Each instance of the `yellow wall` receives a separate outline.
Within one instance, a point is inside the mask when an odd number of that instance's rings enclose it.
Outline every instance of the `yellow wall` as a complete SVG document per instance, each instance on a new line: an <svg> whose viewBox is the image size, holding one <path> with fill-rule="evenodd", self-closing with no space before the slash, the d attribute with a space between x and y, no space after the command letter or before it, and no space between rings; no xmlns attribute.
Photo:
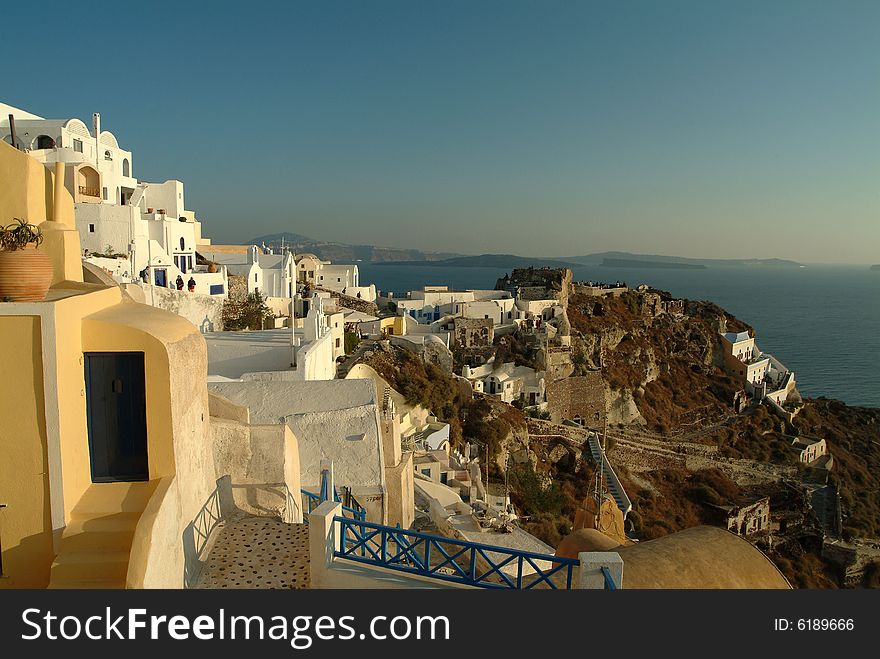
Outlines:
<svg viewBox="0 0 880 659"><path fill-rule="evenodd" d="M40 326L40 318L32 316L5 316L0 319L0 361L3 365L5 376L0 379L0 456L0 504L6 504L6 508L0 509L0 541L3 569L8 578L0 578L0 588L45 587L48 583L50 566L54 556L51 524L43 389Z"/></svg>
<svg viewBox="0 0 880 659"><path fill-rule="evenodd" d="M79 235L76 231L73 198L63 185L55 186L54 176L43 164L5 143L0 142L0 212L0 225L9 225L16 217L43 228L44 240L40 250L50 256L54 269L53 284L63 280L82 281ZM55 193L59 195L56 204Z"/></svg>
<svg viewBox="0 0 880 659"><path fill-rule="evenodd" d="M16 216L34 224L38 224L48 219L53 219L53 177L43 164L4 142L0 142L0 218L0 223L5 225L11 223ZM69 210L69 221L73 222L73 203L71 198L69 206L65 206L65 211Z"/></svg>
<svg viewBox="0 0 880 659"><path fill-rule="evenodd" d="M402 316L391 316L380 319L380 330L396 336L401 336L405 334L405 318Z"/></svg>

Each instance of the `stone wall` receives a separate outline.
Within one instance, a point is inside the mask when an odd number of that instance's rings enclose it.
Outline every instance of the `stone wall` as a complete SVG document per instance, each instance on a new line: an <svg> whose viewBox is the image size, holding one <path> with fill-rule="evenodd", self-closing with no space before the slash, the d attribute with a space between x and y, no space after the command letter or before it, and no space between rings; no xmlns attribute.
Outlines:
<svg viewBox="0 0 880 659"><path fill-rule="evenodd" d="M572 420L576 418L582 419L585 426L592 428L602 428L606 415L606 393L605 384L601 372L595 371L582 376L571 377L547 383L546 392L548 408L553 423L560 423L566 419Z"/></svg>
<svg viewBox="0 0 880 659"><path fill-rule="evenodd" d="M190 321L203 333L223 330L223 298L218 296L209 296L166 288L140 284L144 291L144 300L146 304L175 313Z"/></svg>
<svg viewBox="0 0 880 659"><path fill-rule="evenodd" d="M492 319L482 319L456 318L454 321L454 339L457 346L465 348L485 347L492 346L494 339L494 323Z"/></svg>
<svg viewBox="0 0 880 659"><path fill-rule="evenodd" d="M511 274L499 279L496 283L496 290L508 290L522 300L546 300L551 299L558 300L563 306L567 306L568 298L572 283L572 271L567 268L530 268L515 268Z"/></svg>
<svg viewBox="0 0 880 659"><path fill-rule="evenodd" d="M375 303L354 297L348 296L328 288L316 287L315 290L326 292L330 294L332 298L337 300L339 306L348 309L361 312L369 315L379 317L379 312L378 307Z"/></svg>

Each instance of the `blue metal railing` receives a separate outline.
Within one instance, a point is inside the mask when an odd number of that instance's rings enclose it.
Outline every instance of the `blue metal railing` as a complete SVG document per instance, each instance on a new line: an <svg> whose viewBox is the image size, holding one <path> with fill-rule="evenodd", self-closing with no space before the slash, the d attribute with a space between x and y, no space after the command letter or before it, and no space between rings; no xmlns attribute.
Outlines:
<svg viewBox="0 0 880 659"><path fill-rule="evenodd" d="M604 579L604 590L616 590L617 587L611 575L609 568L605 566L602 566L601 569Z"/></svg>
<svg viewBox="0 0 880 659"><path fill-rule="evenodd" d="M501 589L529 589L539 586L555 589L571 589L574 569L579 563L578 559L568 558L470 542L382 525L337 515L333 520L338 524L339 548L334 551L334 556L385 568L478 587ZM538 562L547 562L549 567L541 567Z"/></svg>
<svg viewBox="0 0 880 659"><path fill-rule="evenodd" d="M306 515L304 515L304 522L308 525L308 514L312 512L327 499L322 499L321 495L313 493L301 488L301 493L306 499ZM353 518L361 521L365 521L365 510L358 504L354 502L357 507L342 506L343 513ZM335 501L340 502L337 497Z"/></svg>

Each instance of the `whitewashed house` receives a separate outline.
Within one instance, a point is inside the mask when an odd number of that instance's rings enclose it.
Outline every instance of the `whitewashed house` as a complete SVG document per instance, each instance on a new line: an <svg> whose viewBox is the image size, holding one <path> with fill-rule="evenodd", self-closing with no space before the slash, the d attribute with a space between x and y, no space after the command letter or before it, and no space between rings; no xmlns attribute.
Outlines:
<svg viewBox="0 0 880 659"><path fill-rule="evenodd" d="M471 290L459 291L451 290L446 286L426 286L421 290L410 291L406 298L394 299L399 315L408 316L421 324L430 324L441 320L457 317L476 319L492 319L495 325L513 324L515 320L515 301L509 292L490 290Z"/></svg>
<svg viewBox="0 0 880 659"><path fill-rule="evenodd" d="M248 293L260 292L264 297L275 298L285 298L289 300L295 293L295 275L294 256L288 252L277 254L267 252L253 244L244 252L213 251L208 245L200 248L199 253L205 258L226 268L229 274L240 275L246 279Z"/></svg>
<svg viewBox="0 0 880 659"><path fill-rule="evenodd" d="M493 357L487 363L477 367L471 367L466 365L462 367L462 376L471 382L475 392L496 396L506 403L521 401L525 407L544 407L546 402L545 379L545 372L535 370L526 366L517 366L513 363L496 364Z"/></svg>
<svg viewBox="0 0 880 659"><path fill-rule="evenodd" d="M789 370L774 356L759 349L753 337L747 331L720 333L720 339L724 353L725 370L744 381L746 392L759 399L769 398L778 404L783 404L796 386L794 372Z"/></svg>
<svg viewBox="0 0 880 659"><path fill-rule="evenodd" d="M119 281L174 289L179 276L183 281L185 289L200 294L225 297L227 292L226 272L209 272L207 267L198 265L195 258L196 246L209 242L203 238L200 223L193 212L185 209L183 182L173 180L157 183L140 182L134 175L132 153L120 147L116 136L101 128L101 114L93 114L91 131L80 119L47 119L0 103L0 138L11 142L12 127L7 115L13 114L16 144L50 169L58 162L67 163L65 184L75 201L75 222L80 235L84 258L104 268Z"/></svg>
<svg viewBox="0 0 880 659"><path fill-rule="evenodd" d="M333 264L329 261L323 261L313 254L309 253L304 253L296 256L296 281L302 285L307 284L313 288L321 288L337 292L350 297L362 299L368 302L375 302L377 296L375 285L362 286L359 277L359 270L357 264Z"/></svg>

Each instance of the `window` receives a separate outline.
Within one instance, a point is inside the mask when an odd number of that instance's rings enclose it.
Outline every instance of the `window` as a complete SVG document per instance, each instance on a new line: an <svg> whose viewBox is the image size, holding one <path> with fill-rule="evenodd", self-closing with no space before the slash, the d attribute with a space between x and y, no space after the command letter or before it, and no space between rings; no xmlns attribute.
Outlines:
<svg viewBox="0 0 880 659"><path fill-rule="evenodd" d="M255 282L259 281L258 280L258 273L255 273L254 277Z"/></svg>
<svg viewBox="0 0 880 659"><path fill-rule="evenodd" d="M78 139L74 138L73 141L73 148L75 152L83 153L83 143L81 139Z"/></svg>
<svg viewBox="0 0 880 659"><path fill-rule="evenodd" d="M337 349L340 348L340 340L341 339L337 338L335 340L335 346Z"/></svg>
<svg viewBox="0 0 880 659"><path fill-rule="evenodd" d="M185 241L184 237L181 237L180 240L180 248L181 250L185 250Z"/></svg>
<svg viewBox="0 0 880 659"><path fill-rule="evenodd" d="M103 198L104 200L108 200L108 191L107 187L103 187Z"/></svg>
<svg viewBox="0 0 880 659"><path fill-rule="evenodd" d="M95 231L95 224L89 224L88 227L90 233L94 233Z"/></svg>
<svg viewBox="0 0 880 659"><path fill-rule="evenodd" d="M113 160L111 152L109 150L105 150L104 155L104 159L107 161L111 161Z"/></svg>
<svg viewBox="0 0 880 659"><path fill-rule="evenodd" d="M129 159L124 159L122 165L122 172L123 176L128 177L130 176L130 164L128 160Z"/></svg>

